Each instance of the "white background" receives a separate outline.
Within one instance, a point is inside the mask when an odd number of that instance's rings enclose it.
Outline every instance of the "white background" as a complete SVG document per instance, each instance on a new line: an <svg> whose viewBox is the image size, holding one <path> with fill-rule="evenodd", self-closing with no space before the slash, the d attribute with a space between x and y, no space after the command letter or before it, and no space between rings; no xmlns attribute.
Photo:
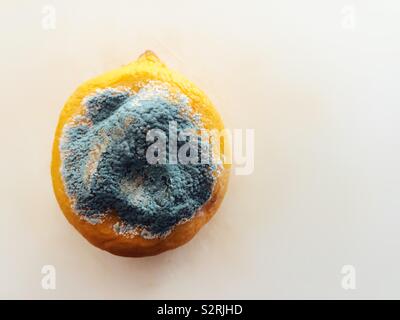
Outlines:
<svg viewBox="0 0 400 320"><path fill-rule="evenodd" d="M398 1L131 1L0 1L1 166L0 191L0 298L303 298L400 298L400 235L399 163L400 113L400 5ZM50 176L51 145L59 113L66 99L82 81L136 59L145 49L152 49L171 67L181 72L204 90L216 105L229 128L254 128L256 133L255 172L248 176L232 176L229 190L220 211L189 244L155 257L136 259L116 257L89 245L65 220L53 195ZM56 267L56 290L44 290L41 286L41 267L47 263ZM349 264L356 268L356 290L343 290L341 268ZM50 5L56 12L55 29L45 29L46 5Z"/></svg>

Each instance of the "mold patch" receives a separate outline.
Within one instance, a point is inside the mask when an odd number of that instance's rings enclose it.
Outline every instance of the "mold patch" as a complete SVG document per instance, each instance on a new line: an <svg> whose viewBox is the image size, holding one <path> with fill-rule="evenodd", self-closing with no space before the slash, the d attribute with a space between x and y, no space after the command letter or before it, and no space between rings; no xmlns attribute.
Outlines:
<svg viewBox="0 0 400 320"><path fill-rule="evenodd" d="M208 164L149 164L146 160L146 151L152 143L146 141L146 135L149 129L159 129L166 133L168 139L169 125L172 121L176 124L178 132L190 130L198 131L202 128L200 118L192 113L187 97L163 84L150 82L135 94L128 89L107 88L87 97L83 102L86 109L86 114L65 127L60 145L62 157L61 171L67 193L73 201L75 211L86 218L95 217L106 212L115 211L122 219L125 227L115 226L119 232L140 228L143 235L148 238L166 235L178 224L191 219L197 210L210 198L215 181L215 166Z"/></svg>

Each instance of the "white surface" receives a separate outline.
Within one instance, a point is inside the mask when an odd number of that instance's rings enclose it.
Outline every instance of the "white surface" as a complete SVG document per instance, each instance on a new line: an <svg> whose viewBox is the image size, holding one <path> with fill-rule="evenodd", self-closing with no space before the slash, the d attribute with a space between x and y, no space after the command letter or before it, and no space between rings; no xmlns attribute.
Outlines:
<svg viewBox="0 0 400 320"><path fill-rule="evenodd" d="M114 0L102 4L98 1L2 1L0 5L1 62L0 67L2 138L0 194L0 298L344 298L400 298L399 249L400 199L399 194L400 78L400 5L398 1L125 1ZM49 171L52 139L59 113L66 99L82 81L134 59L146 49L152 49L171 67L178 70L201 87L216 104L229 128L254 128L256 132L255 173L249 176L232 177L229 191L218 214L190 243L176 250L152 258L134 259L116 257L91 246L66 222L53 196ZM41 267L47 264L55 265L57 275L56 290L43 290L41 286ZM341 267L348 264L356 268L356 290L344 290L341 286ZM56 8L56 29L47 31L42 28L42 9L48 3ZM354 30L346 25L347 4L354 7L356 15Z"/></svg>

